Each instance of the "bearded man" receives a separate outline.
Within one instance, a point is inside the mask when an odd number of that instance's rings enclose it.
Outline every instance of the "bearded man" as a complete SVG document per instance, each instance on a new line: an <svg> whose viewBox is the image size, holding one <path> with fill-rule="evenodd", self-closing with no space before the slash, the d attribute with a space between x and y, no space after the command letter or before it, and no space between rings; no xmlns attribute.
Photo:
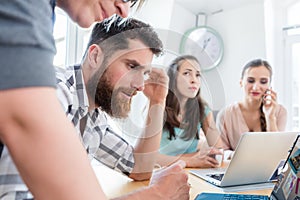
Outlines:
<svg viewBox="0 0 300 200"><path fill-rule="evenodd" d="M159 56L162 52L162 43L155 31L148 25L138 20L129 18L125 20L120 17L114 17L110 19L95 25L93 30L81 65L72 66L65 69L57 69L58 91L58 96L67 116L77 129L83 144L90 157L94 158L109 167L118 170L136 180L144 180L150 178L156 159L156 154L159 148L163 121L163 117L167 92L168 78L164 70L150 67L154 55ZM139 91L143 91L150 103L148 116L143 134L134 147L127 142L109 125L109 117L123 118L127 117L130 110L131 101L134 95Z"/></svg>

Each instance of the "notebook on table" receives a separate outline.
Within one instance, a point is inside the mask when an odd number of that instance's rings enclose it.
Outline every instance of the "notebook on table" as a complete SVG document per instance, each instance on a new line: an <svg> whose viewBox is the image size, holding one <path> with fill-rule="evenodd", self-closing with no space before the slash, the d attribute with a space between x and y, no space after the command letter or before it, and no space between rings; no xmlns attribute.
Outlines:
<svg viewBox="0 0 300 200"><path fill-rule="evenodd" d="M243 134L241 138L234 154L227 168L221 168L199 169L190 170L191 173L213 184L221 187L242 185L268 182L282 160L286 160L289 150L296 138L298 134L297 132L248 132Z"/></svg>
<svg viewBox="0 0 300 200"><path fill-rule="evenodd" d="M300 200L300 134L296 139L292 147L284 165L283 169L275 186L271 193L270 197L265 195L237 194L233 194L211 193L204 193L198 194L195 200L228 200L233 199L241 200L245 199L249 200L253 199L258 200Z"/></svg>

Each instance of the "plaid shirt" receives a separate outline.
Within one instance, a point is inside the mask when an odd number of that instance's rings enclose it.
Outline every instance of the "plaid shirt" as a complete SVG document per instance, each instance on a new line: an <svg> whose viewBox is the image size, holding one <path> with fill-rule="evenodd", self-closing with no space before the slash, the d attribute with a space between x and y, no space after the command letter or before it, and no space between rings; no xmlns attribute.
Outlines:
<svg viewBox="0 0 300 200"><path fill-rule="evenodd" d="M99 109L88 112L89 105L83 78L82 71L80 66L71 66L66 69L58 68L56 69L56 73L58 90L57 90L59 99L68 118L73 123L90 158L94 158L109 167L128 175L132 170L134 166L133 147L111 128L109 124L111 120L107 114ZM80 120L85 117L87 117L86 126L82 135L80 132Z"/></svg>
<svg viewBox="0 0 300 200"><path fill-rule="evenodd" d="M90 157L96 159L105 165L111 168L121 172L127 175L132 171L134 164L133 151L133 147L112 129L109 124L109 116L97 108L94 112L88 112L88 102L80 66L75 66L65 69L57 69L57 75L58 87L57 91L61 102L68 118L72 121L77 130L81 140ZM13 162L6 146L1 146L2 150L0 156L0 200L33 200L33 197L22 180ZM87 115L87 121L84 133L81 135L79 129L80 120Z"/></svg>
<svg viewBox="0 0 300 200"><path fill-rule="evenodd" d="M1 154L0 163L0 199L3 200L32 200L33 198L31 194L20 176L13 162L6 146L4 146Z"/></svg>

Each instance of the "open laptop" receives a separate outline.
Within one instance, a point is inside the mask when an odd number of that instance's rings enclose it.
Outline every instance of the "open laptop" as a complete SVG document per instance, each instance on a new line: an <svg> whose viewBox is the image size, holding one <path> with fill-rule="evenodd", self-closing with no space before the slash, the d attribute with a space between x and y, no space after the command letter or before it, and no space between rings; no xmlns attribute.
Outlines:
<svg viewBox="0 0 300 200"><path fill-rule="evenodd" d="M298 134L297 132L248 132L243 134L241 138L234 154L227 168L220 168L198 169L190 170L191 173L213 184L221 187L260 183L268 182L281 161L286 160L289 150L296 138Z"/></svg>
<svg viewBox="0 0 300 200"><path fill-rule="evenodd" d="M220 200L237 199L241 200L245 199L250 200L250 199L261 200L300 200L300 135L298 135L297 139L296 139L288 157L287 158L284 164L283 169L275 186L271 193L270 197L265 195L245 194L237 194L229 193L231 194L213 193L204 193L198 194L195 200Z"/></svg>

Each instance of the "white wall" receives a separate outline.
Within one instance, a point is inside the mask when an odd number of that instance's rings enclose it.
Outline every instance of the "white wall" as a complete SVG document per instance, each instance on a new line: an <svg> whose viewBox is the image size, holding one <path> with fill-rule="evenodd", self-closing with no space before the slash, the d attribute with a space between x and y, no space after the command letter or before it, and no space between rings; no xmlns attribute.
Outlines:
<svg viewBox="0 0 300 200"><path fill-rule="evenodd" d="M143 8L139 12L135 14L135 17L144 21L148 23L154 27L157 31L160 37L164 44L165 45L167 41L168 37L168 32L165 30L168 30L170 25L170 20L171 22L173 8L174 4L174 0L163 0L165 1L157 0L153 0L149 1L146 1L146 3Z"/></svg>
<svg viewBox="0 0 300 200"><path fill-rule="evenodd" d="M224 53L224 57L217 69L212 70L204 73L204 78L201 91L203 96L207 101L213 110L218 110L227 104L239 100L242 95L239 86L240 73L243 65L251 59L258 57L262 58L266 57L264 19L264 12L263 1L230 10L224 10L223 12L207 17L207 25L219 32L223 39L225 47ZM179 55L179 48L182 37L187 30L196 26L196 15L187 10L178 4L173 0L150 0L146 4L140 12L135 15L138 18L151 24L158 32L164 44L166 52L162 58L154 60L155 63L165 66L169 64L173 58ZM145 116L145 113L141 113L141 108L145 107L145 99L141 95L133 99L133 108L129 118L123 123L118 123L128 140L142 130L144 118L139 116ZM137 131L132 135L132 130Z"/></svg>
<svg viewBox="0 0 300 200"><path fill-rule="evenodd" d="M257 3L226 11L226 10L218 14L211 16L208 20L208 25L216 29L222 37L224 42L224 55L223 59L218 67L219 72L222 78L226 97L226 104L228 104L238 100L242 97L242 92L239 85L241 71L246 62L255 58L265 58L266 56L265 38L264 17L264 13L263 0L261 3Z"/></svg>
<svg viewBox="0 0 300 200"><path fill-rule="evenodd" d="M266 58L265 36L264 15L264 3L262 1L230 10L224 10L223 12L207 17L207 25L215 29L222 36L224 43L224 57L217 69L205 73L204 76L205 79L202 94L209 103L213 109L217 110L229 103L239 100L242 95L239 85L239 81L241 70L244 64L251 59L256 58ZM143 14L140 19L148 21L156 28L163 29L164 34L164 43L168 54L164 57L162 62L166 65L170 63L171 59L179 54L179 48L181 39L184 33L189 29L195 27L196 23L196 15L195 15L178 4L171 0L166 1L152 0L143 8ZM158 1L166 5L164 6L159 6ZM163 7L163 12L158 11ZM171 21L166 22L167 18Z"/></svg>
<svg viewBox="0 0 300 200"><path fill-rule="evenodd" d="M202 89L202 95L210 105L212 109L217 110L228 104L238 100L242 97L242 92L239 86L239 81L241 70L244 64L251 59L256 58L266 58L265 36L264 15L264 1L260 1L240 7L218 13L207 17L207 25L219 32L223 39L224 45L224 56L219 66L215 69L208 72L204 72L204 79ZM136 16L144 21L150 23L153 27L157 29L164 43L166 53L161 59L153 61L165 66L169 64L173 58L179 55L179 50L181 39L185 32L196 26L196 15L181 6L172 0L152 0L147 2L140 13Z"/></svg>
<svg viewBox="0 0 300 200"><path fill-rule="evenodd" d="M207 25L216 30L222 37L224 44L224 56L219 66L215 69L204 73L204 79L202 87L202 95L208 102L213 110L218 110L224 106L233 102L241 99L243 95L239 85L240 74L245 63L255 58L260 58L267 59L270 63L275 71L273 79L273 89L277 91L279 95L278 102L288 107L286 104L287 100L286 89L284 85L285 77L282 48L283 44L282 32L282 28L284 24L284 15L281 0L263 0L236 8L222 11L222 12L207 17ZM175 56L179 55L179 48L182 37L186 31L196 26L196 15L179 5L173 0L150 0L144 7L137 17L147 22L157 29L164 43L166 54L161 58L153 61L164 66L168 65ZM144 118L133 119L141 114L134 113L128 121L134 122L126 125L129 135L134 125L142 127ZM133 111L141 110L142 102L146 100L139 96L134 102L137 106Z"/></svg>
<svg viewBox="0 0 300 200"><path fill-rule="evenodd" d="M274 70L273 85L275 87L278 94L278 101L282 104L287 108L288 112L287 130L292 130L292 111L293 107L292 90L292 80L293 72L290 66L286 64L290 63L288 59L289 57L288 53L289 49L286 45L287 40L286 36L286 32L283 31L283 27L287 26L286 12L286 8L293 3L295 3L299 0L284 0L286 1L278 0L265 0L265 7L268 8L268 12L265 13L266 25L266 30L268 33L268 37L266 38L267 46L267 56L269 60L273 65Z"/></svg>

